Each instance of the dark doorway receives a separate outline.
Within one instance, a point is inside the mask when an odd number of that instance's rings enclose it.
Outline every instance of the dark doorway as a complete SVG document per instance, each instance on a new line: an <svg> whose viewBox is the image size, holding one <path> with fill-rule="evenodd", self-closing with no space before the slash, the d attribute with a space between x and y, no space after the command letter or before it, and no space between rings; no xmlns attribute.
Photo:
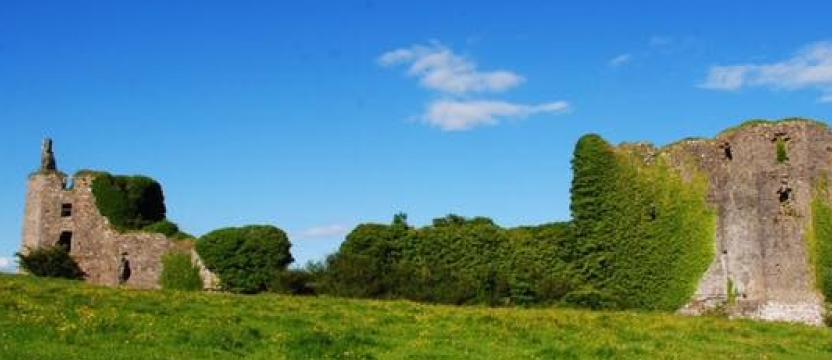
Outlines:
<svg viewBox="0 0 832 360"><path fill-rule="evenodd" d="M129 260L127 258L128 253L122 253L118 269L118 278L119 284L123 284L128 281L131 275L131 269Z"/></svg>
<svg viewBox="0 0 832 360"><path fill-rule="evenodd" d="M68 231L63 231L60 235L59 239L56 245L63 248L66 252L70 252L71 250L72 236L72 232Z"/></svg>

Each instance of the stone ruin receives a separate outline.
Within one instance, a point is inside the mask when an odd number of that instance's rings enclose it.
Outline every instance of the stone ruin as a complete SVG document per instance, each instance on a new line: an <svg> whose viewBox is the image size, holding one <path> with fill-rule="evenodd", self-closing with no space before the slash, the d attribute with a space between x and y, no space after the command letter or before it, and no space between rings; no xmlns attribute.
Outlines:
<svg viewBox="0 0 832 360"><path fill-rule="evenodd" d="M717 212L715 258L700 282L694 298L680 312L687 314L701 314L723 306L731 316L766 320L799 322L818 325L822 323L823 298L816 284L814 271L810 259L806 234L812 222L811 204L814 184L832 174L832 133L823 125L814 122L794 120L772 123L750 124L722 134L711 140L684 141L666 148L671 157L693 159L699 170L707 174L710 184L709 201ZM777 142L784 142L789 158L778 162Z"/></svg>
<svg viewBox="0 0 832 360"><path fill-rule="evenodd" d="M46 246L63 246L86 275L87 282L100 285L147 289L160 289L159 281L162 271L162 257L170 251L189 252L193 261L200 269L205 289L215 289L217 278L202 265L191 241L175 241L162 234L137 231L118 232L98 210L91 185L97 174L88 172L76 174L68 185L68 177L57 170L51 139L46 139L43 144L40 170L29 176L23 227L22 250L24 254L33 249Z"/></svg>
<svg viewBox="0 0 832 360"><path fill-rule="evenodd" d="M661 149L684 175L692 159L697 170L708 175L710 186L708 199L718 215L714 260L703 276L693 298L679 313L697 315L723 308L732 316L766 320L799 322L817 325L823 322L823 297L818 290L807 246L806 233L812 221L811 202L814 183L832 173L832 132L825 126L807 121L786 121L745 126L722 134L711 140L687 140ZM74 186L67 188L67 177L56 170L49 140L44 143L42 169L29 179L23 237L24 249L48 245L66 245L92 283L113 286L123 285L140 288L158 288L162 255L179 245L160 234L135 232L118 233L97 210L91 189L93 175L78 175L73 180ZM777 161L777 142L786 143L788 158L784 161ZM202 267L206 287L212 287L217 279ZM125 279L125 259L129 264L129 278ZM196 253L191 249L194 260L198 264Z"/></svg>

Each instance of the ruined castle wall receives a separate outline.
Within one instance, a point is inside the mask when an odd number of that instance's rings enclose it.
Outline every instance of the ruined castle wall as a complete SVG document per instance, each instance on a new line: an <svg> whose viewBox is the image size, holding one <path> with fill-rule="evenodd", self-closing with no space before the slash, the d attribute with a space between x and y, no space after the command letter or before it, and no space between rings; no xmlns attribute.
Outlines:
<svg viewBox="0 0 832 360"><path fill-rule="evenodd" d="M730 313L739 316L771 320L795 321L816 324L821 322L822 300L816 288L814 276L809 259L805 233L811 221L810 205L813 185L818 178L832 171L832 156L827 144L832 144L832 136L826 128L806 122L787 122L752 126L719 136L716 140L682 145L683 150L697 158L701 169L708 173L710 180L710 201L718 212L716 257L701 282L693 300L682 312L699 313L729 301L729 282L736 297L735 304L728 304ZM789 160L781 163L777 162L776 145L779 138L786 143ZM789 193L781 198L784 191Z"/></svg>
<svg viewBox="0 0 832 360"><path fill-rule="evenodd" d="M108 219L99 213L92 190L93 173L75 177L72 189L65 188L65 178L56 172L34 174L29 181L24 223L23 249L57 245L62 233L67 232L72 233L70 254L86 274L88 282L101 285L112 286L119 286L119 272L122 255L128 260L131 272L130 278L122 285L135 288L159 288L159 280L162 270L162 256L177 246L177 243L168 239L163 234L140 232L132 232L120 233L111 226ZM71 216L61 217L62 204L72 204ZM215 279L208 277L205 283L210 285Z"/></svg>

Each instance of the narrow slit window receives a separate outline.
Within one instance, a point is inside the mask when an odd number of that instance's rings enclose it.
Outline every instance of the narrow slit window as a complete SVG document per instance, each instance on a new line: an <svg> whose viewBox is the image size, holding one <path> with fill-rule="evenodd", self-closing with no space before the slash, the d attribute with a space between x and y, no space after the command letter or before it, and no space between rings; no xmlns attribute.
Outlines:
<svg viewBox="0 0 832 360"><path fill-rule="evenodd" d="M72 215L72 204L70 203L63 203L61 207L61 217L71 217Z"/></svg>

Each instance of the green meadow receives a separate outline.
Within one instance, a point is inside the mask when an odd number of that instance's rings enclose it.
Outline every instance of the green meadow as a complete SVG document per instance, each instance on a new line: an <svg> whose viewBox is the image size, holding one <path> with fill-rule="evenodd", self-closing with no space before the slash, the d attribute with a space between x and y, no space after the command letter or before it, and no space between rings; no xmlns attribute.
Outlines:
<svg viewBox="0 0 832 360"><path fill-rule="evenodd" d="M832 332L825 328L709 317L693 318L664 313L594 311L558 308L534 309L440 306L401 301L360 300L325 297L297 297L267 294L249 296L218 293L126 290L97 287L74 281L46 279L15 275L0 275L0 359L426 359L579 359L583 358L774 359L832 359Z"/></svg>

